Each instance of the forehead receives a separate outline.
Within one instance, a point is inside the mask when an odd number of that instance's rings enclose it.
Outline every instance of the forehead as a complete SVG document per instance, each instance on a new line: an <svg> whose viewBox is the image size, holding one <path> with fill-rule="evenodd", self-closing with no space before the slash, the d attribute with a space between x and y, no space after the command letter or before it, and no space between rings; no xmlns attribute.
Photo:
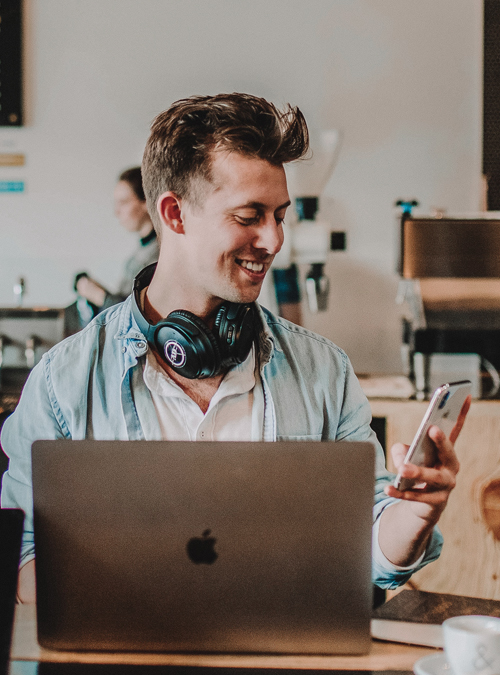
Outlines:
<svg viewBox="0 0 500 675"><path fill-rule="evenodd" d="M275 166L263 159L251 157L235 152L215 151L212 155L211 169L213 189L210 193L215 197L222 197L236 200L250 198L255 201L261 201L272 206L276 207L288 201L288 193L285 172L283 166Z"/></svg>

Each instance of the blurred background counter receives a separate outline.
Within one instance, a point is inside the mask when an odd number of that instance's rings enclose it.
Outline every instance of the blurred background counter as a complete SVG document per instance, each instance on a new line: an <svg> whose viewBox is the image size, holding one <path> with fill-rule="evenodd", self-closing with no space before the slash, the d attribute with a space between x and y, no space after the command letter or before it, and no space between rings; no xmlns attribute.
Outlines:
<svg viewBox="0 0 500 675"><path fill-rule="evenodd" d="M31 370L40 360L43 354L63 338L64 326L64 310L60 308L37 307L33 308L23 307L0 307L0 428L8 415L12 413L18 401L25 382ZM7 467L7 459L0 448L0 476Z"/></svg>

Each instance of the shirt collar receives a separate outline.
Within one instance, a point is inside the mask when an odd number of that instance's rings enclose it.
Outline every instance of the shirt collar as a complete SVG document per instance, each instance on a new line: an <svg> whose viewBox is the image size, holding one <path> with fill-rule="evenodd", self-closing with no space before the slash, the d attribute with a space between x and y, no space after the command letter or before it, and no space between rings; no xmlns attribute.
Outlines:
<svg viewBox="0 0 500 675"><path fill-rule="evenodd" d="M242 394L250 391L255 385L255 348L253 345L249 354L243 362L230 369L224 377L215 396L219 400L227 396ZM184 398L187 396L183 391L169 376L167 372L160 365L151 350L147 354L146 361L144 367L144 381L149 390L163 397L169 397L174 396Z"/></svg>

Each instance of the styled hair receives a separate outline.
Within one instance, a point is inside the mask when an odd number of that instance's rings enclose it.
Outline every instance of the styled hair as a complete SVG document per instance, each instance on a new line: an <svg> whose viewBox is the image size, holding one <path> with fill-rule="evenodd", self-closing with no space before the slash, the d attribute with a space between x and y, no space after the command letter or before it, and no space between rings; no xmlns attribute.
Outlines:
<svg viewBox="0 0 500 675"><path fill-rule="evenodd" d="M137 166L125 170L118 176L118 181L123 181L128 183L136 196L140 201L146 201L146 199L143 187L141 167Z"/></svg>
<svg viewBox="0 0 500 675"><path fill-rule="evenodd" d="M200 196L198 186L202 179L211 183L212 151L219 150L236 152L249 157L263 159L276 166L299 159L305 155L310 145L306 121L300 110L287 104L283 110L276 109L275 105L262 98L242 93L233 93L210 96L195 96L177 101L156 117L151 126L151 133L147 142L142 163L143 184L149 213L158 232L160 221L156 209L157 198L165 191L173 191L178 197L196 203Z"/></svg>

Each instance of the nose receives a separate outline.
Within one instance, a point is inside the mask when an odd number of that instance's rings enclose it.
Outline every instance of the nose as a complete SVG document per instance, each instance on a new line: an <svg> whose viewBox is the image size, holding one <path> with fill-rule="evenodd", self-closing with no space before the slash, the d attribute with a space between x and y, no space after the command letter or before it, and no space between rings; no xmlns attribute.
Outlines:
<svg viewBox="0 0 500 675"><path fill-rule="evenodd" d="M268 255L276 255L282 247L284 237L282 223L277 223L274 215L271 215L258 225L255 239L253 243L254 247L258 249L264 249Z"/></svg>

